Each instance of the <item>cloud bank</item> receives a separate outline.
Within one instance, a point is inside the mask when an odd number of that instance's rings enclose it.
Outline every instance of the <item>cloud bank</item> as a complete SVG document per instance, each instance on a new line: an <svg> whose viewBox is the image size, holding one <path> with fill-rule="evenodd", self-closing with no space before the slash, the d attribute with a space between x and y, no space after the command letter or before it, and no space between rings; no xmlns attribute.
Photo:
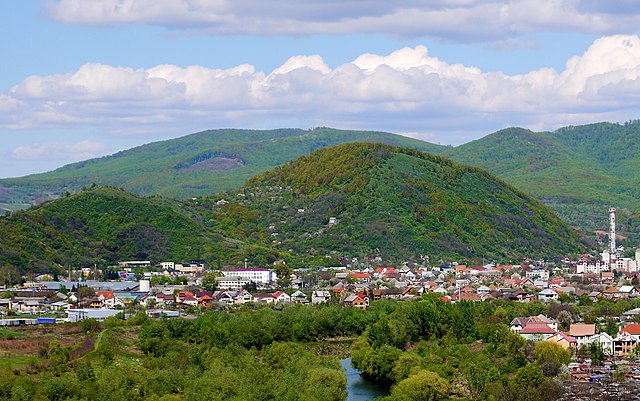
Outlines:
<svg viewBox="0 0 640 401"><path fill-rule="evenodd" d="M48 2L47 13L50 18L63 23L100 26L127 24L144 24L161 26L176 30L187 30L218 35L251 35L260 36L289 35L293 36L359 33L363 34L376 33L405 37L429 36L448 40L469 42L492 41L535 31L558 32L588 32L596 34L609 34L621 32L635 33L640 23L640 6L636 1L626 0L601 1L597 0L441 0L428 1L408 0L397 1L377 0L305 0L264 0L257 2L249 0L107 0L58 0Z"/></svg>
<svg viewBox="0 0 640 401"><path fill-rule="evenodd" d="M450 64L431 55L426 47L403 48L387 55L363 54L351 62L331 68L317 55L291 57L281 66L268 73L258 71L249 64L227 69L192 66L159 65L148 69L138 69L100 64L86 64L69 74L29 77L0 96L0 127L14 130L59 127L87 127L104 132L122 134L173 130L185 134L190 131L184 127L216 128L221 127L246 127L265 128L283 126L310 127L320 125L404 132L429 134L429 139L444 143L459 144L507 126L517 125L535 129L552 129L559 126L604 120L623 121L637 117L640 101L640 37L633 35L618 35L599 38L582 54L569 59L563 72L545 68L518 75L489 72L458 64Z"/></svg>

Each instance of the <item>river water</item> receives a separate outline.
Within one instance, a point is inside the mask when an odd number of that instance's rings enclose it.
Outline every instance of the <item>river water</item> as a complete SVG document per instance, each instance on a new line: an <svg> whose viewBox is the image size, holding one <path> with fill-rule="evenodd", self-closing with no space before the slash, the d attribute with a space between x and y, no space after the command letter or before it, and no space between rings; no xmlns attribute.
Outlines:
<svg viewBox="0 0 640 401"><path fill-rule="evenodd" d="M348 392L346 401L364 401L373 400L380 396L384 396L389 394L389 390L388 388L371 383L361 377L358 371L351 366L351 358L345 358L340 361L346 373L347 381L347 390Z"/></svg>

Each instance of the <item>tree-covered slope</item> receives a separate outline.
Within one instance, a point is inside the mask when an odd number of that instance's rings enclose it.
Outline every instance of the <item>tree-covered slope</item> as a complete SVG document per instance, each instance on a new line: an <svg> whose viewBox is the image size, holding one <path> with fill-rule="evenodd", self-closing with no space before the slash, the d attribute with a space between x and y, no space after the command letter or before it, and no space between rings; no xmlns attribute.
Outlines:
<svg viewBox="0 0 640 401"><path fill-rule="evenodd" d="M640 208L640 121L623 124L603 123L563 128L553 132L535 132L518 128L505 129L475 141L445 151L444 155L460 163L481 167L519 188L548 205L562 217L576 227L593 230L597 228L606 229L608 207L613 206L619 208L621 228L625 229L625 221Z"/></svg>
<svg viewBox="0 0 640 401"><path fill-rule="evenodd" d="M209 203L220 217L237 209L237 204L263 218L246 223L246 230L265 231L272 244L299 254L325 254L333 251L351 255L377 255L394 258L407 258L428 255L432 257L514 259L521 256L551 256L580 252L587 247L577 232L567 226L550 209L518 190L480 169L459 165L447 159L410 149L380 144L354 143L322 149L253 178L244 189L243 198L227 194L226 204L219 202L220 196L210 199ZM337 224L329 224L331 217L337 218Z"/></svg>
<svg viewBox="0 0 640 401"><path fill-rule="evenodd" d="M8 206L29 203L35 200L60 196L66 191L74 192L92 184L117 186L141 195L158 194L179 199L205 195L240 187L246 179L317 149L347 142L381 142L428 151L435 151L443 147L398 135L381 132L339 130L327 128L319 128L311 130L291 129L263 130L246 130L234 129L210 130L175 139L157 142L133 148L105 157L93 159L68 165L51 172L18 178L0 180L0 203Z"/></svg>
<svg viewBox="0 0 640 401"><path fill-rule="evenodd" d="M195 260L200 256L209 260L226 257L231 260L244 246L237 241L230 241L206 228L192 215L187 214L178 202L157 197L143 198L115 188L95 188L0 218L0 264L8 263L22 270L45 271L64 270L70 263L74 266L106 266L121 260L137 259L157 261L166 260Z"/></svg>

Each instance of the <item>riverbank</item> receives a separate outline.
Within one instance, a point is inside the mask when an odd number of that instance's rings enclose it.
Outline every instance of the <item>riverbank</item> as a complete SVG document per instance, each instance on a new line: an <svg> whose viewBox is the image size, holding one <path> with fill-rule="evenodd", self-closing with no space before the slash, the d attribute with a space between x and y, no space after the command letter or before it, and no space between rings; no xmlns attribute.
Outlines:
<svg viewBox="0 0 640 401"><path fill-rule="evenodd" d="M347 380L347 396L346 401L366 401L373 400L381 396L387 396L390 392L390 388L372 383L363 378L356 369L352 367L350 357L339 360L346 374Z"/></svg>

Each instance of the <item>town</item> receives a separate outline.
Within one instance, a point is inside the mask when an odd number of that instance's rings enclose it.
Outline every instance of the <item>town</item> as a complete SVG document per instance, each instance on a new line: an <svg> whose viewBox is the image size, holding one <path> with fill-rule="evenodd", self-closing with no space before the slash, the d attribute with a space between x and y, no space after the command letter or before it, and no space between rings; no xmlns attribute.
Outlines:
<svg viewBox="0 0 640 401"><path fill-rule="evenodd" d="M640 341L640 249L635 251L635 258L624 257L624 248L617 246L615 239L615 209L610 210L609 248L598 255L582 254L578 259L568 257L553 261L523 259L514 264L467 265L455 262L431 264L429 257L392 266L384 263L381 257L359 259L351 257L338 258L340 265L295 269L285 281L276 275L286 264L286 260L276 260L271 266L251 267L246 259L237 263L244 266L213 269L202 261L183 262L167 261L156 263L146 260L123 261L106 269L87 267L69 270L65 277L44 274L23 276L20 284L12 286L6 281L11 274L4 273L5 284L0 296L0 326L46 325L94 320L98 322L133 316L143 312L151 319L194 318L210 310L228 310L265 305L277 309L292 304L331 304L366 311L373 302L386 299L401 302L430 297L446 303L471 302L512 302L539 306L539 314L508 317L510 331L531 343L552 342L571 352L571 362L564 367L563 376L566 400L590 399L596 382L601 392L611 394L612 399L626 399L636 392L640 377L637 346ZM585 306L598 313L580 314Z"/></svg>

